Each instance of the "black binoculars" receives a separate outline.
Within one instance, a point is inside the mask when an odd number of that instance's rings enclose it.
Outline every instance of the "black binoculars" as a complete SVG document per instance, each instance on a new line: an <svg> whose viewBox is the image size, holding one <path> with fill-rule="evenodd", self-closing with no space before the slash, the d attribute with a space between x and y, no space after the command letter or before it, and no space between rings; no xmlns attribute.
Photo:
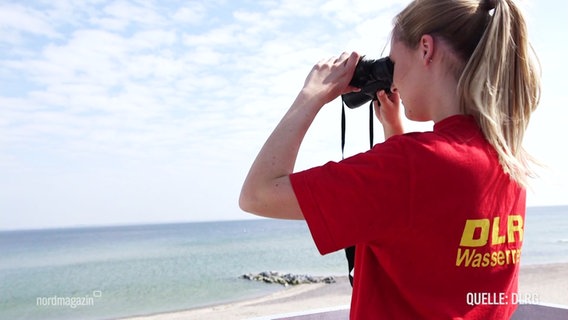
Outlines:
<svg viewBox="0 0 568 320"><path fill-rule="evenodd" d="M393 77L394 64L388 56L380 59L364 59L364 57L360 59L357 65L352 79L349 85L362 89L358 92L353 92L342 95L342 98L345 104L350 108L357 108L369 101L376 100L376 92L383 89L386 93L390 93Z"/></svg>

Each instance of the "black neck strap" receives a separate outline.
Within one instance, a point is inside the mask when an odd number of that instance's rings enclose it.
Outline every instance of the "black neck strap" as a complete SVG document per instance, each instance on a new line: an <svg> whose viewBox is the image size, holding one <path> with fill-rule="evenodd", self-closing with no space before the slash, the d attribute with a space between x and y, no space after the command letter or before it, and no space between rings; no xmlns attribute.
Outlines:
<svg viewBox="0 0 568 320"><path fill-rule="evenodd" d="M341 128L341 149L342 159L344 159L345 140L346 128L346 123L345 104L342 98L342 105ZM369 148L371 149L373 147L374 139L374 119L373 104L374 100L372 100L369 105L369 138L370 144Z"/></svg>
<svg viewBox="0 0 568 320"><path fill-rule="evenodd" d="M349 272L348 275L352 288L353 286L353 274L355 259L355 255L356 247L352 246L344 249L348 263L348 268ZM344 159L345 136L346 130L345 102L342 99L342 106L341 129L341 145L342 159ZM374 124L373 104L372 100L369 106L369 130L370 148L374 147L373 146L373 137L374 129L373 122Z"/></svg>

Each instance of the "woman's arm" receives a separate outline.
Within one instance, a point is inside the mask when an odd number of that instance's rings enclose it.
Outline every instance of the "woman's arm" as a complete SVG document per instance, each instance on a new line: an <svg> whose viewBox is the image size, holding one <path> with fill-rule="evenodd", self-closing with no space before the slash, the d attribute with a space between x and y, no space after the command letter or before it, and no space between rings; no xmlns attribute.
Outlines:
<svg viewBox="0 0 568 320"><path fill-rule="evenodd" d="M260 151L252 165L243 185L240 196L239 205L245 211L266 217L288 219L304 219L290 182L289 176L293 171L301 143L307 131L320 109L327 103L333 100L342 94L356 90L349 86L356 65L359 60L359 55L354 52L350 54L344 53L339 57L320 62L314 66L307 78L302 89L288 111L269 137Z"/></svg>

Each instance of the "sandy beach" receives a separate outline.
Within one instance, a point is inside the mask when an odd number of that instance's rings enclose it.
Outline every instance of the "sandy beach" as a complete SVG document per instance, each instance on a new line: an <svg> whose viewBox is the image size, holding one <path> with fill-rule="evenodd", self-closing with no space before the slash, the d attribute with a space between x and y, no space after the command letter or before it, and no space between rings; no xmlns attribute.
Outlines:
<svg viewBox="0 0 568 320"><path fill-rule="evenodd" d="M568 308L568 264L552 264L546 265L529 266L525 267L521 266L521 271L519 281L519 294L535 295L535 297L539 299L539 303L546 304L560 305Z"/></svg>
<svg viewBox="0 0 568 320"><path fill-rule="evenodd" d="M178 312L128 318L128 320L163 320L208 319L270 319L270 315L280 315L331 309L348 308L350 301L351 288L347 277L338 277L336 283L330 284L308 284L289 287L278 292L264 297L227 304ZM531 299L536 303L550 305L560 305L568 307L568 264L549 264L551 265L522 266L519 283L519 296Z"/></svg>

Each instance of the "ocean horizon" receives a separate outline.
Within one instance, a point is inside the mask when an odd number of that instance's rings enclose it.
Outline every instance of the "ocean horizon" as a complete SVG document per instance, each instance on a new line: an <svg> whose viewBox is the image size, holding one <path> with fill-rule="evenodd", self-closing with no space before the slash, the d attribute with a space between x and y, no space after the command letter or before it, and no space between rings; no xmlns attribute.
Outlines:
<svg viewBox="0 0 568 320"><path fill-rule="evenodd" d="M239 277L244 274L268 271L319 276L347 276L347 265L342 250L323 257L318 253L305 222L260 219L249 220L143 225L89 227L57 229L0 231L0 249L3 255L0 261L0 319L110 319L183 310L257 297L281 290L283 286L250 281ZM568 263L568 206L527 207L521 265Z"/></svg>

